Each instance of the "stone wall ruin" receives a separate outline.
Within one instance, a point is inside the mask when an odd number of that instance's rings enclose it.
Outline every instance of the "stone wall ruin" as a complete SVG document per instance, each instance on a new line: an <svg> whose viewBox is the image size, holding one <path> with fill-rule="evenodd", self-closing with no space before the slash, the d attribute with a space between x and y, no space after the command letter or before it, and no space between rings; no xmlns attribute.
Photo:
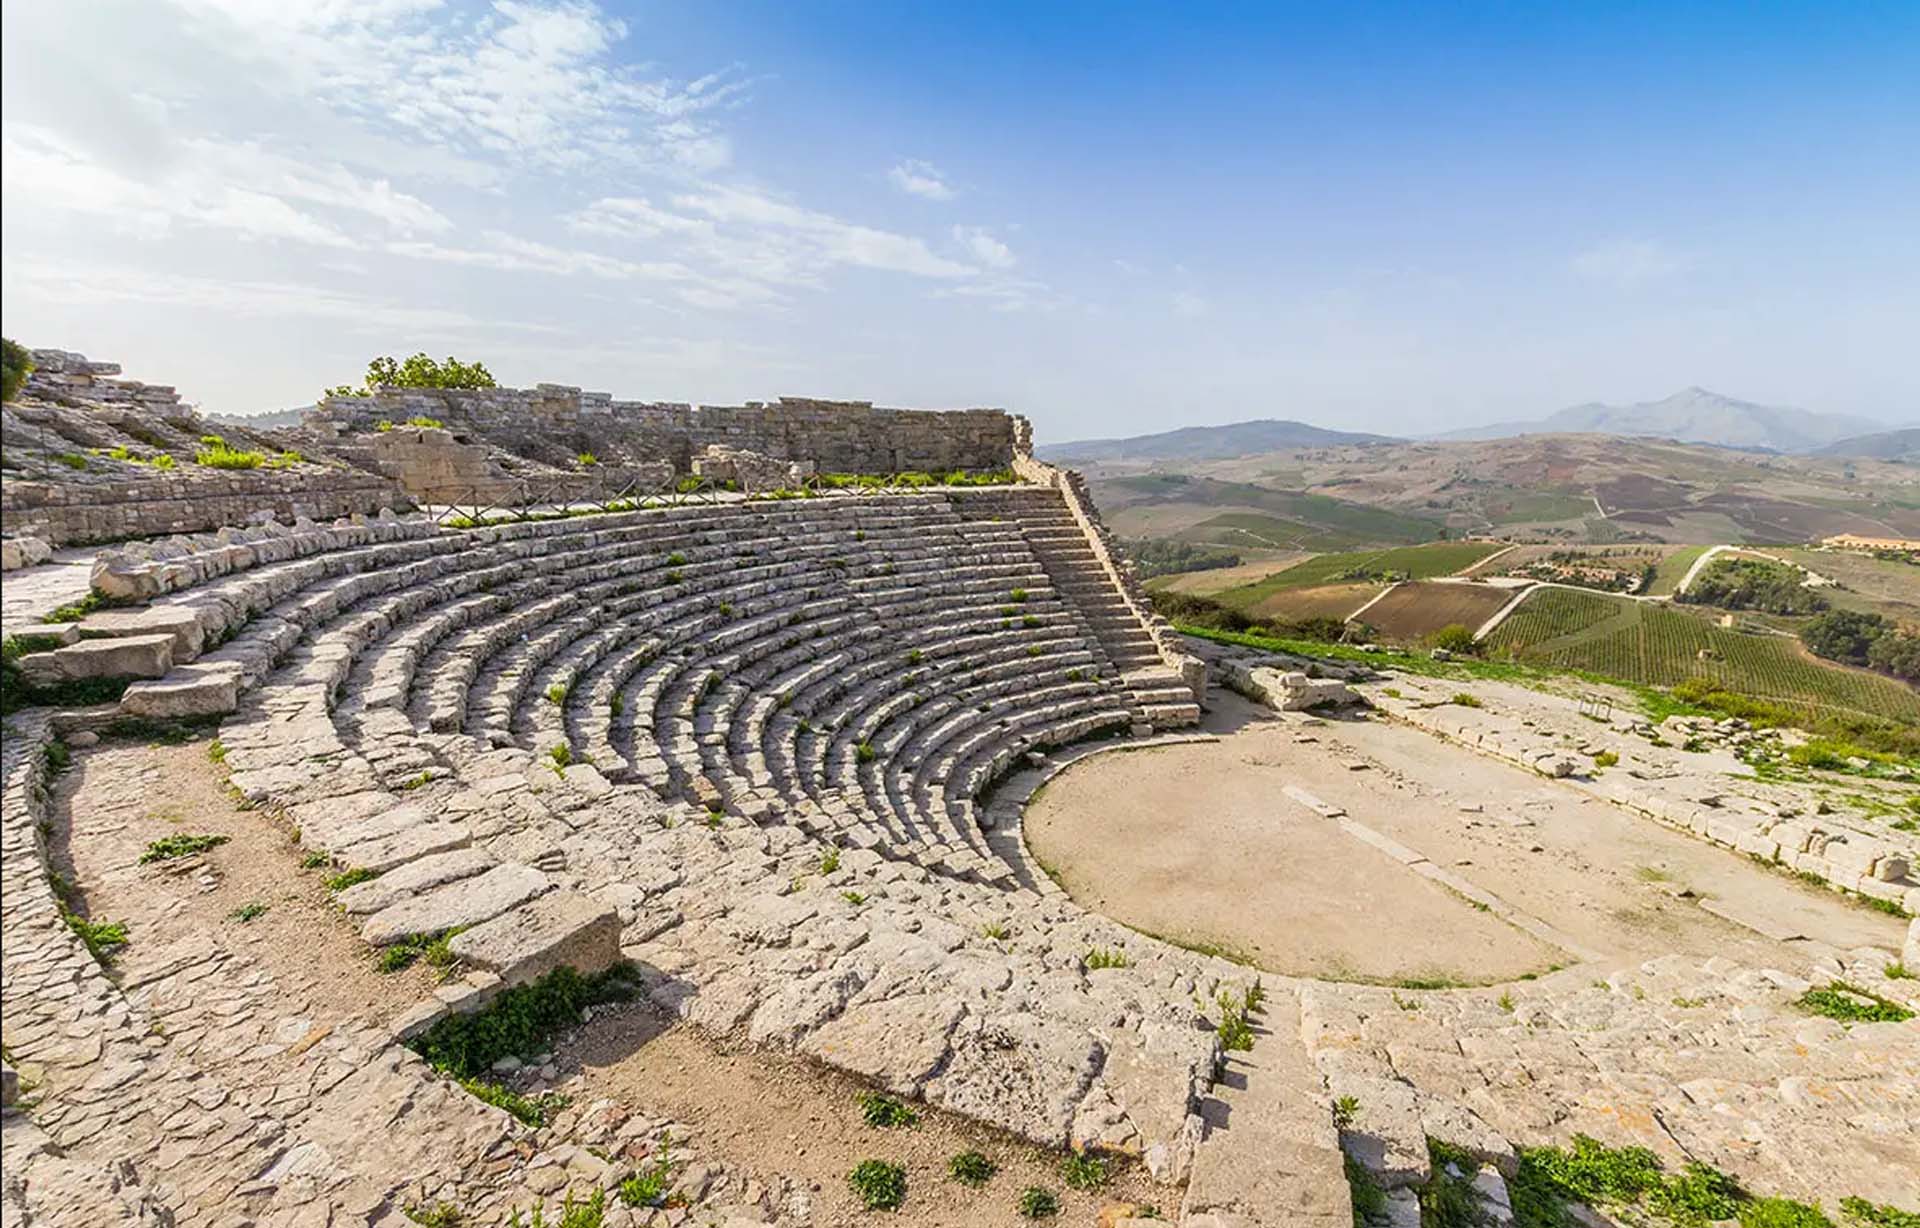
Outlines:
<svg viewBox="0 0 1920 1228"><path fill-rule="evenodd" d="M307 426L326 433L354 434L379 430L382 421L397 427L415 419L432 419L462 438L480 439L550 464L568 465L582 452L593 452L603 463L615 457L670 462L678 473L691 472L693 460L711 445L791 461L812 461L819 471L872 474L1005 468L1012 463L1025 420L997 409L923 411L878 407L869 402L786 397L732 407L615 400L609 395L556 384L541 384L532 389L379 389L367 396L327 397L307 417Z"/></svg>

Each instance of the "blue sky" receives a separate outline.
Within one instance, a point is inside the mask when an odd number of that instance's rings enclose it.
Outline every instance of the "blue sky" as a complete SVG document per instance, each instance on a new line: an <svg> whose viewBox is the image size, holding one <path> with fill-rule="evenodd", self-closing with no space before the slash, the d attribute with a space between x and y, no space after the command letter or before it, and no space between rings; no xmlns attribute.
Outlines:
<svg viewBox="0 0 1920 1228"><path fill-rule="evenodd" d="M29 0L5 6L3 260L6 334L122 361L133 376L175 383L210 409L242 413L299 404L380 353L422 350L484 359L505 383L572 382L627 397L718 402L785 394L857 397L913 406L999 405L1029 414L1046 440L1272 416L1405 434L1541 414L1581 400L1651 400L1693 383L1749 399L1912 422L1920 407L1920 5L1188 6L447 2L432 0Z"/></svg>

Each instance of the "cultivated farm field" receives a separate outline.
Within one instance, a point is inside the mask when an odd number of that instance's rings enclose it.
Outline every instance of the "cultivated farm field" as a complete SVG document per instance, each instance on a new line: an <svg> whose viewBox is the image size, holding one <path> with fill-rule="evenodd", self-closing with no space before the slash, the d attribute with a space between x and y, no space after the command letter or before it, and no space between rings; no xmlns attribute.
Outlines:
<svg viewBox="0 0 1920 1228"><path fill-rule="evenodd" d="M1787 561L1835 581L1839 587L1820 590L1835 607L1876 613L1898 622L1920 625L1920 566L1856 553L1795 548L1786 548L1770 551Z"/></svg>
<svg viewBox="0 0 1920 1228"><path fill-rule="evenodd" d="M1284 622L1294 622L1317 618L1346 619L1380 591L1380 586L1371 584L1340 584L1315 586L1303 589L1284 589L1270 593L1252 604L1238 608L1251 617Z"/></svg>
<svg viewBox="0 0 1920 1228"><path fill-rule="evenodd" d="M1555 588L1537 589L1486 641L1491 651L1558 668L1585 670L1640 683L1669 686L1700 676L1747 695L1820 709L1848 709L1894 720L1920 721L1920 693L1890 678L1822 663L1808 654L1791 636L1738 633L1665 605Z"/></svg>
<svg viewBox="0 0 1920 1228"><path fill-rule="evenodd" d="M1433 581L1401 584L1368 608L1362 620L1381 639L1407 643L1427 637L1450 625L1459 623L1474 630L1514 597L1514 589L1484 585Z"/></svg>
<svg viewBox="0 0 1920 1228"><path fill-rule="evenodd" d="M1363 581L1342 579L1355 573L1402 573L1410 580L1420 580L1455 574L1503 548L1500 543L1477 542L1445 542L1317 555L1255 583L1218 593L1218 599L1231 606L1250 610L1270 595L1287 590Z"/></svg>

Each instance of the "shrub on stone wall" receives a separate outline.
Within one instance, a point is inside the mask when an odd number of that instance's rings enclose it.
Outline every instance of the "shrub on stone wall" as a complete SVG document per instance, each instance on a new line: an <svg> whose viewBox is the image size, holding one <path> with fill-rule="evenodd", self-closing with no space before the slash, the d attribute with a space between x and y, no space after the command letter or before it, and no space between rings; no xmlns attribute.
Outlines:
<svg viewBox="0 0 1920 1228"><path fill-rule="evenodd" d="M221 441L209 445L196 452L196 462L207 467L230 470L253 469L260 467L267 460L263 453L256 451L234 449ZM219 437L206 437L214 440Z"/></svg>
<svg viewBox="0 0 1920 1228"><path fill-rule="evenodd" d="M401 362L389 356L377 357L369 362L363 386L340 385L326 390L326 396L368 396L377 387L478 389L498 387L495 379L481 362L466 363L450 356L442 363L421 352L417 352Z"/></svg>
<svg viewBox="0 0 1920 1228"><path fill-rule="evenodd" d="M30 352L23 346L13 340L0 338L0 401L13 401L33 369L34 365Z"/></svg>

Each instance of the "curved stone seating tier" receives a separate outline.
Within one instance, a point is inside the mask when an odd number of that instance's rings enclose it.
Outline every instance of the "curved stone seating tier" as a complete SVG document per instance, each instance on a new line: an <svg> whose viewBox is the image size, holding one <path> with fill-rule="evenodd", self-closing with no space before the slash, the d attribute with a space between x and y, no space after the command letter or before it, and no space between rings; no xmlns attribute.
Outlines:
<svg viewBox="0 0 1920 1228"><path fill-rule="evenodd" d="M547 522L525 522L347 548L218 577L167 600L190 609L211 650L189 668L248 689L276 668L273 704L288 711L327 713L334 745L359 757L386 788L412 788L452 770L453 737L550 755L556 767L589 762L611 783L633 782L768 823L794 821L938 871L1003 883L1010 875L987 843L971 799L1030 752L1099 732L1197 719L1190 691L1138 646L1152 643L1086 545L1075 555L1068 537L1080 531L1057 491L1039 488L688 506Z"/></svg>

